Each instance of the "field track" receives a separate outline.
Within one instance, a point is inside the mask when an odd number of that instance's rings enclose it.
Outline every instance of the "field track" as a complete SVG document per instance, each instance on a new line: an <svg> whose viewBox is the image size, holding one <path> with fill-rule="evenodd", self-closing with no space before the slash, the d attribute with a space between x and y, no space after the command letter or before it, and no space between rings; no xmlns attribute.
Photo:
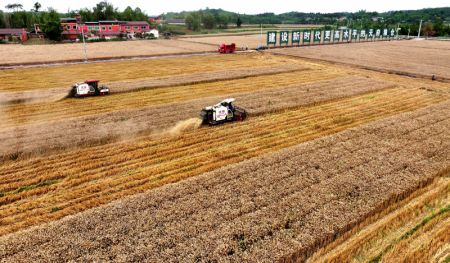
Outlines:
<svg viewBox="0 0 450 263"><path fill-rule="evenodd" d="M378 121L261 157L225 167L179 183L162 187L155 190L46 225L0 238L1 257L10 261L59 259L84 261L89 260L151 261L156 260L208 260L223 259L237 261L256 260L280 260L286 262L301 259L371 216L429 182L450 166L450 135L447 130L450 123L450 100L440 104ZM273 127L285 127L275 137L267 133L260 134L267 139L272 138L273 144L285 137L283 149L294 140L298 144L305 137L310 126L323 130L321 135L333 133L342 126L353 127L352 118L360 123L417 108L417 99L410 101L401 94L390 93L373 100L365 110L359 111L357 102L365 98L357 97L304 109L286 112L287 121L300 122L306 133L297 132L298 126L278 125ZM247 139L242 137L207 148L221 155L227 153L248 158L256 155L231 151L219 151L234 140L246 142L262 140L260 136ZM337 122L313 115L311 110L338 112L344 119ZM257 125L264 125L264 118L281 118L278 114L262 116ZM141 185L152 182L151 177L141 179ZM246 146L247 150L269 145L258 143L254 147ZM206 129L183 134L188 137ZM229 125L233 131L242 127L237 125ZM298 136L283 136L291 131ZM202 157L203 165L211 159ZM101 186L97 186L94 193L99 194ZM67 207L62 207L53 214L64 211ZM109 195L114 194L110 184ZM77 196L88 197L85 193ZM127 174L135 180L135 175ZM183 170L190 166L185 164Z"/></svg>

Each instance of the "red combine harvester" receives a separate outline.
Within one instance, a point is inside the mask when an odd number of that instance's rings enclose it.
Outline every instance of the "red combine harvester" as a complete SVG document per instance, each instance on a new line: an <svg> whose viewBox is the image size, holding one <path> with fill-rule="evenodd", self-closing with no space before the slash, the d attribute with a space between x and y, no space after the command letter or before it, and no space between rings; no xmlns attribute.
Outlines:
<svg viewBox="0 0 450 263"><path fill-rule="evenodd" d="M218 52L221 53L234 53L236 49L236 47L235 43L230 44L232 45L221 44L219 47Z"/></svg>

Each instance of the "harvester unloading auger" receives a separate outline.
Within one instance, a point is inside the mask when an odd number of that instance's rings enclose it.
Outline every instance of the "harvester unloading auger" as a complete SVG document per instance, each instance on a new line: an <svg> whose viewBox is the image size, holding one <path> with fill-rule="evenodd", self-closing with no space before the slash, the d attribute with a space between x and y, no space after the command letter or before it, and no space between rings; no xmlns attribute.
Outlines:
<svg viewBox="0 0 450 263"><path fill-rule="evenodd" d="M225 100L215 105L206 107L202 109L200 116L204 124L214 125L226 122L241 121L247 118L248 114L246 110L234 105L235 98L230 98Z"/></svg>

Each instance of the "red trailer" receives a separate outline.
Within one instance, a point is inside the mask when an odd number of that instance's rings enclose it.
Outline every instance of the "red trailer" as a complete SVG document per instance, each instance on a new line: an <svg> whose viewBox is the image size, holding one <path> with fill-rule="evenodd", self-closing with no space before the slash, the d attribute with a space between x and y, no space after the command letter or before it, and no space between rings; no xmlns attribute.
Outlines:
<svg viewBox="0 0 450 263"><path fill-rule="evenodd" d="M234 53L236 49L236 47L235 43L230 44L232 45L221 44L218 50L219 53Z"/></svg>

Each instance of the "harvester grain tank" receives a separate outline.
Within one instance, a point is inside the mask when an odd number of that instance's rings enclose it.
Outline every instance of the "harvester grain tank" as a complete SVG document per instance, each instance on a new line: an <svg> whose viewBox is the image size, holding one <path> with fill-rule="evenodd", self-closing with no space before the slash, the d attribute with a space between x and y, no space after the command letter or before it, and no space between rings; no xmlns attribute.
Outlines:
<svg viewBox="0 0 450 263"><path fill-rule="evenodd" d="M80 83L76 83L72 88L70 92L70 96L78 98L79 97L93 96L97 96L108 95L110 91L108 87L104 86L99 86L99 80L87 80L84 82Z"/></svg>
<svg viewBox="0 0 450 263"><path fill-rule="evenodd" d="M235 98L230 98L225 100L215 105L206 107L202 109L200 116L204 124L214 125L222 123L235 121L239 121L243 120L247 118L248 114L245 109L243 109L234 105Z"/></svg>
<svg viewBox="0 0 450 263"><path fill-rule="evenodd" d="M220 45L218 51L220 53L234 53L236 49L236 47L235 43L233 43L229 45L223 43L223 44Z"/></svg>

